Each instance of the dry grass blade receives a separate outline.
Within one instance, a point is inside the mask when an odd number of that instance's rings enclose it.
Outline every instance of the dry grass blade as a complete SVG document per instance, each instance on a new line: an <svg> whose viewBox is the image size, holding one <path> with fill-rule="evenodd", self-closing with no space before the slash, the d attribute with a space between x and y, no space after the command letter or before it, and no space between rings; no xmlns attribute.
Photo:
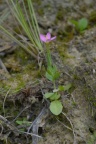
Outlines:
<svg viewBox="0 0 96 144"><path fill-rule="evenodd" d="M10 12L9 13L8 8L4 10L3 10L2 14L3 13L0 17L0 24L2 24L5 19L9 16Z"/></svg>
<svg viewBox="0 0 96 144"><path fill-rule="evenodd" d="M10 11L14 17L16 22L21 28L19 28L19 33L17 33L14 29L13 32L7 29L0 24L0 30L1 30L9 37L21 47L34 57L35 59L39 59L37 58L39 53L43 53L43 49L42 44L39 37L40 34L38 25L34 10L33 5L31 0L27 0L25 4L25 1L21 0L22 1L15 0L17 1L11 0L9 1L7 0L6 1L10 9ZM26 37L27 37L28 41L23 38ZM21 31L22 28L22 33Z"/></svg>

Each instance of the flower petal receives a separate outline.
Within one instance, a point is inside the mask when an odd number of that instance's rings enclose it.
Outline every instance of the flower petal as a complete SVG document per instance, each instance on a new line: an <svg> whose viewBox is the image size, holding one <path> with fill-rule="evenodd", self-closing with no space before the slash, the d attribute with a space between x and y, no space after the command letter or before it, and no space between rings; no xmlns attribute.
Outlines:
<svg viewBox="0 0 96 144"><path fill-rule="evenodd" d="M46 42L46 36L42 34L40 34L40 40L44 42Z"/></svg>
<svg viewBox="0 0 96 144"><path fill-rule="evenodd" d="M53 37L49 40L53 41L52 40L56 39L56 36Z"/></svg>
<svg viewBox="0 0 96 144"><path fill-rule="evenodd" d="M46 35L46 39L49 40L51 39L51 34L48 32Z"/></svg>

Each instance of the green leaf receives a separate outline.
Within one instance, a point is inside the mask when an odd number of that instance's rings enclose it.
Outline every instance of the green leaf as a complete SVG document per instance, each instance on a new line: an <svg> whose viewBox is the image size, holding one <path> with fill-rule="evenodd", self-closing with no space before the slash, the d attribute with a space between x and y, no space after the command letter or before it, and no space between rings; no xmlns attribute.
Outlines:
<svg viewBox="0 0 96 144"><path fill-rule="evenodd" d="M27 121L23 120L23 124L27 125L28 126L31 124Z"/></svg>
<svg viewBox="0 0 96 144"><path fill-rule="evenodd" d="M77 27L78 27L78 22L75 20L70 20L71 23Z"/></svg>
<svg viewBox="0 0 96 144"><path fill-rule="evenodd" d="M64 91L65 91L69 90L72 86L71 84L68 84L64 86Z"/></svg>
<svg viewBox="0 0 96 144"><path fill-rule="evenodd" d="M72 86L70 82L69 84L68 84L64 86L60 86L58 87L59 91L65 91L69 90Z"/></svg>
<svg viewBox="0 0 96 144"><path fill-rule="evenodd" d="M19 129L21 133L25 131L25 129L21 128L23 129Z"/></svg>
<svg viewBox="0 0 96 144"><path fill-rule="evenodd" d="M60 94L54 93L54 94L50 96L52 97L49 97L51 101L54 100L56 100L60 98Z"/></svg>
<svg viewBox="0 0 96 144"><path fill-rule="evenodd" d="M64 91L64 86L60 86L58 87L59 91Z"/></svg>
<svg viewBox="0 0 96 144"><path fill-rule="evenodd" d="M31 125L27 122L29 121L27 121L23 119L24 120L18 120L15 122L19 125L25 124L26 125Z"/></svg>
<svg viewBox="0 0 96 144"><path fill-rule="evenodd" d="M54 100L56 101L51 102L50 107L50 111L55 115L59 115L62 111L63 107L61 102L58 100Z"/></svg>
<svg viewBox="0 0 96 144"><path fill-rule="evenodd" d="M20 125L24 124L23 123L23 121L17 120L16 123Z"/></svg>
<svg viewBox="0 0 96 144"><path fill-rule="evenodd" d="M57 79L59 78L60 74L58 71L56 66L49 66L46 73L46 78L53 82Z"/></svg>
<svg viewBox="0 0 96 144"><path fill-rule="evenodd" d="M70 20L70 21L74 26L75 24L76 30L77 30L81 32L87 28L88 26L88 20L85 18L83 18L78 21L74 20Z"/></svg>
<svg viewBox="0 0 96 144"><path fill-rule="evenodd" d="M60 74L58 71L54 74L54 78L52 79L57 80L59 78Z"/></svg>
<svg viewBox="0 0 96 144"><path fill-rule="evenodd" d="M53 93L47 93L43 96L45 96L45 98L49 98L53 95L55 94Z"/></svg>
<svg viewBox="0 0 96 144"><path fill-rule="evenodd" d="M45 75L47 79L53 82L53 80L54 82L53 77L50 73L46 72L46 75Z"/></svg>
<svg viewBox="0 0 96 144"><path fill-rule="evenodd" d="M44 94L45 98L49 98L52 102L52 100L56 100L60 98L60 94L54 93L46 93L45 96Z"/></svg>
<svg viewBox="0 0 96 144"><path fill-rule="evenodd" d="M88 25L88 20L85 18L83 18L79 20L78 23L78 27L80 31L82 31L86 29Z"/></svg>

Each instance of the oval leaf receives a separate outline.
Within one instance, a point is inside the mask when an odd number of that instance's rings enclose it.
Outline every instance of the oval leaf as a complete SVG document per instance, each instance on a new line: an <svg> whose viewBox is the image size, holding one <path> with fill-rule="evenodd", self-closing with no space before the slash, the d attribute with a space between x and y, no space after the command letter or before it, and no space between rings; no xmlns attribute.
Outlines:
<svg viewBox="0 0 96 144"><path fill-rule="evenodd" d="M56 101L51 102L50 107L50 111L55 115L59 115L62 111L63 107L61 102L58 100L54 100Z"/></svg>
<svg viewBox="0 0 96 144"><path fill-rule="evenodd" d="M53 101L51 100L56 100L60 98L60 94L54 93L55 94L51 95L50 100Z"/></svg>
<svg viewBox="0 0 96 144"><path fill-rule="evenodd" d="M53 82L53 76L47 72L46 73L46 78L51 81Z"/></svg>
<svg viewBox="0 0 96 144"><path fill-rule="evenodd" d="M58 87L59 91L65 91L69 90L72 86L72 84L70 82L69 84L62 86L60 86Z"/></svg>
<svg viewBox="0 0 96 144"><path fill-rule="evenodd" d="M72 84L70 83L64 86L64 91L65 91L69 90L72 86Z"/></svg>
<svg viewBox="0 0 96 144"><path fill-rule="evenodd" d="M88 20L85 18L83 18L79 20L78 23L78 27L80 31L82 31L86 29L88 25Z"/></svg>
<svg viewBox="0 0 96 144"><path fill-rule="evenodd" d="M51 97L54 93L45 93L44 97L45 96L47 98Z"/></svg>

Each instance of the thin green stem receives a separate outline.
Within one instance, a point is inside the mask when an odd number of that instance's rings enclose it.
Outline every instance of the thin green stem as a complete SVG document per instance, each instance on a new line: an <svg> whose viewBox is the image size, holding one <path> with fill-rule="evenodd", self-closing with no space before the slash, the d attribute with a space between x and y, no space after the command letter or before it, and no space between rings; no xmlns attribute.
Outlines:
<svg viewBox="0 0 96 144"><path fill-rule="evenodd" d="M56 85L55 81L53 82L54 88L55 89L56 89Z"/></svg>

